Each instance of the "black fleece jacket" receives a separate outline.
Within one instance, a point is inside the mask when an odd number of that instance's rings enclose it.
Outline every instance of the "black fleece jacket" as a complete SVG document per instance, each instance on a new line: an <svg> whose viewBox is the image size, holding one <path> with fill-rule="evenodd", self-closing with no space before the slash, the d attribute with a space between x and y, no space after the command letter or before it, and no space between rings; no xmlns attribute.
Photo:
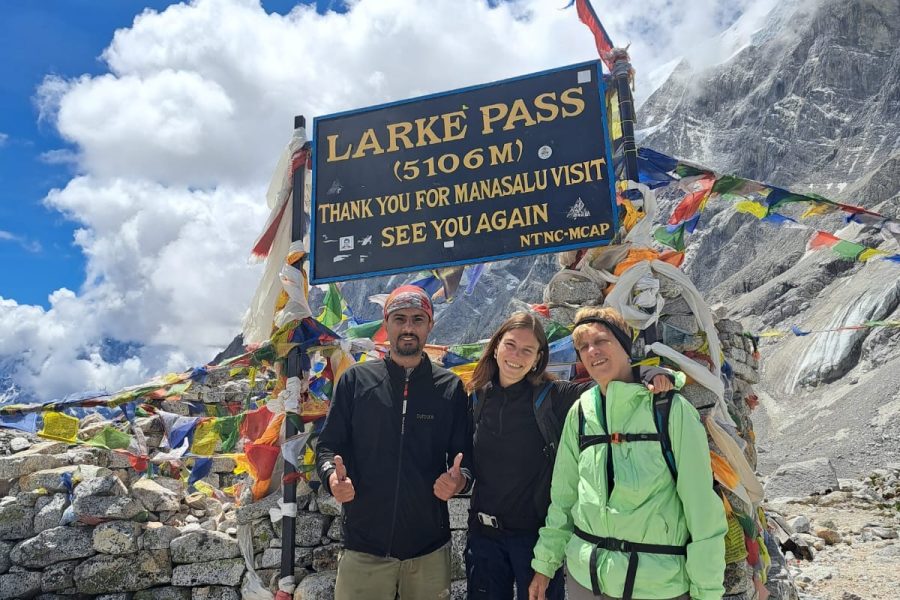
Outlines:
<svg viewBox="0 0 900 600"><path fill-rule="evenodd" d="M355 499L343 505L343 532L345 549L404 560L432 552L451 540L447 504L434 495L433 486L436 479L449 468L458 452L463 452L463 470L467 474L472 455L466 395L462 383L456 375L431 363L424 354L421 363L407 376L406 370L388 358L356 364L343 374L336 385L329 413L318 441L317 464L320 479L327 489L335 455L342 456L355 489ZM404 392L408 387L406 409L404 415Z"/></svg>

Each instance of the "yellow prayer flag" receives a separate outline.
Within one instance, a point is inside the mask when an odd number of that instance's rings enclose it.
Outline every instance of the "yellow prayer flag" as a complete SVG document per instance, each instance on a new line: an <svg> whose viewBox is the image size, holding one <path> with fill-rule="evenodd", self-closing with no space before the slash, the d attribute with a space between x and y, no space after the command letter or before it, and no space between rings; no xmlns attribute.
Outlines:
<svg viewBox="0 0 900 600"><path fill-rule="evenodd" d="M217 432L216 424L214 419L210 419L199 422L195 430L193 442L191 448L192 453L202 456L211 456L214 452L217 444L220 439Z"/></svg>
<svg viewBox="0 0 900 600"><path fill-rule="evenodd" d="M768 213L768 208L756 202L750 201L743 201L735 203L735 209L739 212L751 214L757 218L762 219L766 217Z"/></svg>
<svg viewBox="0 0 900 600"><path fill-rule="evenodd" d="M43 413L43 428L37 435L49 439L66 442L73 444L76 443L79 423L78 419L60 412L49 411Z"/></svg>
<svg viewBox="0 0 900 600"><path fill-rule="evenodd" d="M837 207L833 205L824 203L815 203L809 208L801 215L801 219L813 216L817 216L827 214L837 210Z"/></svg>
<svg viewBox="0 0 900 600"><path fill-rule="evenodd" d="M236 465L233 471L234 474L239 474L247 472L250 472L250 463L245 453L239 453L241 454L228 455L235 460Z"/></svg>
<svg viewBox="0 0 900 600"><path fill-rule="evenodd" d="M470 363L453 367L450 370L458 376L459 376L463 383L466 384L472 379L477 362Z"/></svg>
<svg viewBox="0 0 900 600"><path fill-rule="evenodd" d="M871 248L867 248L858 256L857 260L861 262L865 262L872 258L876 256L882 255L886 255L888 253L883 251Z"/></svg>

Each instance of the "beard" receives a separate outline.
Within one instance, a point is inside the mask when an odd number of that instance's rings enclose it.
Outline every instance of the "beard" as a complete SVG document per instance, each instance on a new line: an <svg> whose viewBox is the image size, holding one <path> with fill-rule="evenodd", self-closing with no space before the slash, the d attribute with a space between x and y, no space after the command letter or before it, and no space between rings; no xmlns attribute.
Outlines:
<svg viewBox="0 0 900 600"><path fill-rule="evenodd" d="M396 344L392 345L392 349L400 356L414 356L420 354L423 347L418 337L414 336L410 336L410 338L403 340L398 339Z"/></svg>

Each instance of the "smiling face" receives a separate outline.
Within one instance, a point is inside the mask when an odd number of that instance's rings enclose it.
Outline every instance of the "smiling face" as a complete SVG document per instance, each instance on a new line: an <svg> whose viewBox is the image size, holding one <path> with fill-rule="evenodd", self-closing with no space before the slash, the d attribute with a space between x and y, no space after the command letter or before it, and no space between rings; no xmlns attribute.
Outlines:
<svg viewBox="0 0 900 600"><path fill-rule="evenodd" d="M623 381L630 382L632 378L630 363L630 357L609 329L600 323L591 323L580 326L585 329L579 332L576 349L588 373L594 381L598 383L604 393L609 382L614 381Z"/></svg>
<svg viewBox="0 0 900 600"><path fill-rule="evenodd" d="M539 341L530 329L522 328L514 328L506 332L500 340L494 354L498 369L499 377L501 386L507 387L521 381L535 366L541 357Z"/></svg>
<svg viewBox="0 0 900 600"><path fill-rule="evenodd" d="M385 327L389 341L391 345L392 357L399 365L412 360L413 364L403 366L415 366L424 348L428 335L432 328L433 323L428 315L423 309L398 309L390 313L385 323Z"/></svg>

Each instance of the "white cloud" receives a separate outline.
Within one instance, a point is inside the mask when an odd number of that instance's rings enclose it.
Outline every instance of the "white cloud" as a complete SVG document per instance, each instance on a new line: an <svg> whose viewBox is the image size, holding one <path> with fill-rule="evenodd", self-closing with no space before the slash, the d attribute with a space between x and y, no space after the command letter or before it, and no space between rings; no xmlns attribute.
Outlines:
<svg viewBox="0 0 900 600"><path fill-rule="evenodd" d="M42 247L39 241L35 240L31 240L24 236L14 234L8 231L0 230L0 242L12 242L17 244L27 251L33 253L38 253L42 251Z"/></svg>
<svg viewBox="0 0 900 600"><path fill-rule="evenodd" d="M23 356L16 382L44 399L89 388L115 389L167 370L180 370L208 360L233 337L262 270L245 261L251 244L265 220L264 189L276 159L290 135L294 114L313 116L475 84L596 58L592 37L572 10L559 10L566 0L520 0L492 8L483 0L354 0L347 14L316 14L311 7L297 7L287 16L268 14L254 0L200 0L138 15L131 27L117 31L103 54L109 73L66 80L47 76L36 97L41 120L51 123L76 147L75 154L50 152L44 160L76 160L80 175L48 196L45 203L80 225L74 241L87 258L87 279L78 291L57 290L47 310L0 299L0 356ZM595 0L594 4L615 43L629 43L641 87L646 74L723 29L722 15L742 10L751 0L698 0L689 10L665 0L629 4ZM114 365L103 360L99 347L105 337L137 342L141 347L132 358Z"/></svg>
<svg viewBox="0 0 900 600"><path fill-rule="evenodd" d="M3 147L7 142L9 138L9 135L5 133L1 132L0 133L0 147Z"/></svg>

